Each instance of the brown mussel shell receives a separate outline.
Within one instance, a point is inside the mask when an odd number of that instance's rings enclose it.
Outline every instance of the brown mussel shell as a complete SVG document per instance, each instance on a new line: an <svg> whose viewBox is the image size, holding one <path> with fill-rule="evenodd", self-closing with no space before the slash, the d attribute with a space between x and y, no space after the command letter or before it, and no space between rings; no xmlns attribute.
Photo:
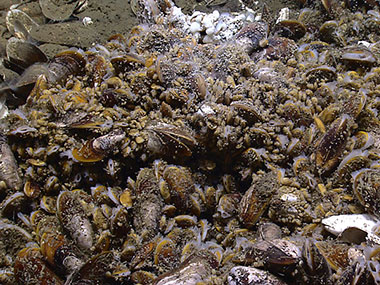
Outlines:
<svg viewBox="0 0 380 285"><path fill-rule="evenodd" d="M341 155L344 150L348 137L350 133L350 116L344 115L337 119L332 123L330 128L324 135L317 145L315 152L315 162L321 174L331 171L338 164Z"/></svg>
<svg viewBox="0 0 380 285"><path fill-rule="evenodd" d="M63 285L64 283L46 264L40 251L38 248L28 247L19 252L15 262L14 268L16 279L19 284L29 284L33 285L44 284L52 284Z"/></svg>

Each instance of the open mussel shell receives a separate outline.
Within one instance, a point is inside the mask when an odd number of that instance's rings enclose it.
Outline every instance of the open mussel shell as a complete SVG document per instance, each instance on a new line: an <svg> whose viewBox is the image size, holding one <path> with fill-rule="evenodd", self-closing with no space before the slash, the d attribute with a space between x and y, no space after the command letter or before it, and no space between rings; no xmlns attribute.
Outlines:
<svg viewBox="0 0 380 285"><path fill-rule="evenodd" d="M29 42L15 38L14 37L9 39L6 47L7 59L4 59L3 62L4 66L20 74L27 68L32 65L36 63L43 62L47 62L48 60L45 54L35 45Z"/></svg>
<svg viewBox="0 0 380 285"><path fill-rule="evenodd" d="M6 24L8 29L11 34L19 38L24 40L28 40L29 34L32 29L38 25L33 19L24 12L18 9L10 9L7 14L6 19Z"/></svg>
<svg viewBox="0 0 380 285"><path fill-rule="evenodd" d="M301 38L306 34L307 30L306 26L302 23L296 20L283 20L276 24L274 28L276 34L293 39L293 40L297 40Z"/></svg>
<svg viewBox="0 0 380 285"><path fill-rule="evenodd" d="M79 4L79 2L83 2L84 1L72 0L39 0L39 2L42 12L45 16L46 17L52 20L59 21L65 20L69 18L74 12L77 8Z"/></svg>
<svg viewBox="0 0 380 285"><path fill-rule="evenodd" d="M1 88L0 91L7 94L7 102L12 105L19 105L25 103L26 100L31 91L32 91L35 84L40 75L45 75L45 76L49 74L48 66L44 63L36 63L31 66L25 70L20 77L13 80L6 85Z"/></svg>

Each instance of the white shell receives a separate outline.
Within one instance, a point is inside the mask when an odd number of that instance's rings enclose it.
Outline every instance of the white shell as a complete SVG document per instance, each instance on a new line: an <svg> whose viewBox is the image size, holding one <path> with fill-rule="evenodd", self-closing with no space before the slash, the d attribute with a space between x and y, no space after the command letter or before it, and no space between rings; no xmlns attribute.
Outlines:
<svg viewBox="0 0 380 285"><path fill-rule="evenodd" d="M375 243L380 244L380 237L373 232L379 227L380 220L374 216L367 214L352 214L350 215L341 215L333 216L323 219L322 223L326 230L335 235L340 235L346 230L350 228L355 228L367 232L367 240Z"/></svg>

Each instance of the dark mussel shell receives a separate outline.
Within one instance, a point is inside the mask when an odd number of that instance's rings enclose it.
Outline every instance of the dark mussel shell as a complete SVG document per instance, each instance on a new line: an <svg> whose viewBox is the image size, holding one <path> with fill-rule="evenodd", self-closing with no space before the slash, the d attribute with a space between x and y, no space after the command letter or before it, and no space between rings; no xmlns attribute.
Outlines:
<svg viewBox="0 0 380 285"><path fill-rule="evenodd" d="M60 53L55 56L50 62L48 66L49 68L49 73L48 80L50 84L58 83L62 84L69 76L84 75L85 70L86 60L80 52L72 50L68 50Z"/></svg>

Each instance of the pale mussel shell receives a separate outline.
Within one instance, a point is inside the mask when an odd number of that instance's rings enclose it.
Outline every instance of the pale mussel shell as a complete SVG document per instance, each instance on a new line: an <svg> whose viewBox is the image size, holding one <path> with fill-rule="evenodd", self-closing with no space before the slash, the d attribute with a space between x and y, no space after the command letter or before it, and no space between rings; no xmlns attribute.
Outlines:
<svg viewBox="0 0 380 285"><path fill-rule="evenodd" d="M87 0L39 0L39 4L41 8L42 12L46 18L57 21L62 21L68 19L73 13L84 5L86 5Z"/></svg>
<svg viewBox="0 0 380 285"><path fill-rule="evenodd" d="M37 27L38 23L31 18L31 17L21 10L17 9L10 9L7 14L6 19L6 25L10 33L20 39L25 40L29 40L29 34L33 28Z"/></svg>
<svg viewBox="0 0 380 285"><path fill-rule="evenodd" d="M356 196L360 203L365 207L372 213L378 217L380 216L379 212L380 208L380 203L379 199L380 191L380 169L363 169L353 173L353 178L354 180L353 185L353 189Z"/></svg>
<svg viewBox="0 0 380 285"><path fill-rule="evenodd" d="M77 245L84 250L87 250L91 248L93 244L93 231L92 226L88 218L82 205L79 201L76 193L69 191L62 191L58 197L57 202L57 211L59 219L64 229L67 230L71 237L75 240Z"/></svg>

